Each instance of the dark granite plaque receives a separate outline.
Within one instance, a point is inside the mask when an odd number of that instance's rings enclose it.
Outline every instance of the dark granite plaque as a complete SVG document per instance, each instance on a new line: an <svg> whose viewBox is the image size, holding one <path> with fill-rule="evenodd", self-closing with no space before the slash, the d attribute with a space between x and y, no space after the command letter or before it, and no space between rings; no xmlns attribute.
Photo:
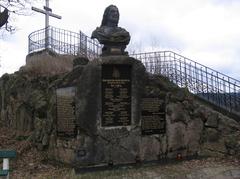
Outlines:
<svg viewBox="0 0 240 179"><path fill-rule="evenodd" d="M143 98L142 101L142 122L141 120L142 135L148 135L165 133L166 129L165 110L165 103L163 99L150 97L148 98Z"/></svg>
<svg viewBox="0 0 240 179"><path fill-rule="evenodd" d="M101 124L103 127L126 126L131 125L131 65L114 64L108 65L110 64L105 64L107 65L102 65L102 120Z"/></svg>
<svg viewBox="0 0 240 179"><path fill-rule="evenodd" d="M63 137L69 136L69 137L77 135L76 134L76 128L75 109L74 99L75 93L75 87L68 87L66 88L60 88L56 90L57 96L57 132L58 136L65 136Z"/></svg>

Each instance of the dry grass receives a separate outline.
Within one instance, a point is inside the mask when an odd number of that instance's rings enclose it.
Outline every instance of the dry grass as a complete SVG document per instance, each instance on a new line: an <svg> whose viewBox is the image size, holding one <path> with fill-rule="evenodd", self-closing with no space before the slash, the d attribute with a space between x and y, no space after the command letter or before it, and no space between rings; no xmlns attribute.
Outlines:
<svg viewBox="0 0 240 179"><path fill-rule="evenodd" d="M24 71L36 76L50 76L58 74L66 73L71 71L73 67L73 62L74 56L68 55L62 55L56 54L52 52L50 53L47 51L42 51L44 52L33 54L31 55L26 57L26 65L21 69L24 70Z"/></svg>
<svg viewBox="0 0 240 179"><path fill-rule="evenodd" d="M24 132L18 131L4 127L0 126L0 149L13 149L17 151L17 158L13 160L10 160L10 168L14 170L11 174L11 178L18 179L99 179L103 178L110 179L120 179L124 178L141 179L146 178L177 179L180 175L182 179L183 178L187 178L183 176L190 175L194 176L197 175L206 174L209 178L231 170L240 171L240 161L235 158L225 159L216 158L212 158L201 160L196 160L184 161L177 163L161 165L146 165L137 167L133 167L129 166L116 169L112 170L98 171L76 174L73 168L58 164L50 162L47 156L47 151L40 151L27 140L27 137L31 134L28 132Z"/></svg>
<svg viewBox="0 0 240 179"><path fill-rule="evenodd" d="M163 165L152 165L137 167L123 167L118 169L112 170L98 171L79 174L76 174L73 169L68 169L56 177L56 178L67 179L120 179L124 178L139 179L148 179L157 178L172 179L185 178L185 176L192 176L193 178L197 176L201 176L202 172L206 178L210 178L214 176L218 176L218 175L227 171L234 170L240 170L239 161L236 161L210 158L205 160L194 160L181 162L179 163ZM49 176L48 178L55 178Z"/></svg>

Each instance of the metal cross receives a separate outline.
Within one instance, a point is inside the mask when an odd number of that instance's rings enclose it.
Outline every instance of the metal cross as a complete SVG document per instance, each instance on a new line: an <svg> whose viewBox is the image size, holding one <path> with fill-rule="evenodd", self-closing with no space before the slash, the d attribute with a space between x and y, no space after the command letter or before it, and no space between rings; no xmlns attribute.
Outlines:
<svg viewBox="0 0 240 179"><path fill-rule="evenodd" d="M49 33L48 29L49 25L49 16L59 19L63 18L62 17L53 13L52 14L52 10L49 6L49 0L46 0L46 6L43 7L44 10L34 7L32 7L32 10L40 13L45 14L45 47L48 48L49 44Z"/></svg>

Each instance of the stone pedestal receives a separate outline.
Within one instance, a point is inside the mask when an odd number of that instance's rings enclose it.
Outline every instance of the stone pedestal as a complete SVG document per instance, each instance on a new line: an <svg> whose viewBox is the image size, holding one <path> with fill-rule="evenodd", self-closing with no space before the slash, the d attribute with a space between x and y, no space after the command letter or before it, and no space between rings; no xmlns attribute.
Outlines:
<svg viewBox="0 0 240 179"><path fill-rule="evenodd" d="M91 61L83 67L77 81L75 100L76 120L77 135L71 138L58 137L55 142L50 142L52 151L53 158L79 167L85 166L108 165L112 165L161 160L168 158L175 159L180 159L198 155L200 150L201 142L204 141L202 134L209 123L203 124L203 120L200 116L204 113L199 110L199 105L193 101L193 99L187 91L174 85L164 77L147 73L142 63L136 59L126 56L106 56Z"/></svg>
<svg viewBox="0 0 240 179"><path fill-rule="evenodd" d="M130 57L124 56L110 56L106 57L103 57L90 62L85 68L82 73L81 77L78 83L77 92L77 100L76 104L77 118L77 123L80 129L90 134L90 135L97 134L98 129L101 129L102 113L102 83L102 66L108 65L112 67L109 68L114 68L114 64L116 66L121 65L126 66L130 66L131 94L131 111L131 124L127 127L131 126L133 129L135 125L139 125L140 119L140 101L141 93L143 93L143 89L145 74L145 68L141 62Z"/></svg>
<svg viewBox="0 0 240 179"><path fill-rule="evenodd" d="M113 162L114 163L128 163L134 162L137 155L139 155L139 145L141 132L140 129L140 119L141 109L140 111L141 98L144 88L143 88L146 76L145 72L145 68L141 62L130 57L124 56L108 56L90 61L83 71L77 87L76 104L76 114L79 133L85 133L91 137L92 145L94 149L87 151L92 153L88 155L87 161L95 163ZM111 85L114 90L111 95L117 95L117 99L109 99L108 93L111 89ZM126 84L130 88L127 92ZM118 105L116 100L118 100L121 105L117 106ZM113 107L109 106L108 103L112 103ZM115 122L120 119L123 122ZM82 163L81 158L77 162ZM129 77L125 77L127 72ZM129 119L124 119L127 115ZM108 120L114 120L112 123ZM123 95L122 98L118 95ZM122 93L120 94L113 94L115 93ZM118 109L112 109L118 107ZM123 114L125 113L131 113L129 114ZM110 118L114 118L116 119L108 119Z"/></svg>

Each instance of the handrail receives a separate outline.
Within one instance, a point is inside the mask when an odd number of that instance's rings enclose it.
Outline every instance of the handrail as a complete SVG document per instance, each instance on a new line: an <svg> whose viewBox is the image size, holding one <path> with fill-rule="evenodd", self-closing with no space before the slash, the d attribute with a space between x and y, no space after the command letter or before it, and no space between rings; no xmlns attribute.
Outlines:
<svg viewBox="0 0 240 179"><path fill-rule="evenodd" d="M171 51L161 51L157 52L153 52L133 54L129 55L141 61L145 66L147 71L151 73L166 76L174 83L180 87L186 87L189 91L203 99L208 101L230 112L240 116L240 81L206 66L192 60L176 53ZM80 33L73 32L53 27L46 28L35 31L29 35L29 53L48 48L60 54L67 54L79 56L85 56L91 59L99 56L101 51L102 46L95 40L90 39L89 37L80 31ZM45 38L46 29L47 31L48 29L49 39Z"/></svg>
<svg viewBox="0 0 240 179"><path fill-rule="evenodd" d="M55 52L60 54L64 54L81 56L85 56L89 58L93 58L99 56L99 55L101 51L101 45L95 40L90 39L89 37L80 31L79 33L74 32L49 26L49 27L38 30L31 33L28 37L28 54L45 49L50 49ZM49 35L47 39L45 36L47 30Z"/></svg>
<svg viewBox="0 0 240 179"><path fill-rule="evenodd" d="M239 82L240 84L240 81L229 76L222 73L211 68L199 63L188 58L174 52L169 50L165 51L161 51L147 52L143 52L129 55L132 56L133 56L133 57L137 55L137 56L147 54L154 54L163 52L168 53L172 53L181 57L182 58L183 58L189 61L197 64L203 66L201 67L207 68L215 72L227 77Z"/></svg>
<svg viewBox="0 0 240 179"><path fill-rule="evenodd" d="M179 55L171 51L160 51L158 52L153 52L136 54L130 55L133 57L140 60L145 66L147 71L153 74L157 74L162 75L167 77L174 83L180 87L186 87L189 91L203 99L208 101L228 111L237 115L240 115L240 81L226 75L187 58L181 55Z"/></svg>

